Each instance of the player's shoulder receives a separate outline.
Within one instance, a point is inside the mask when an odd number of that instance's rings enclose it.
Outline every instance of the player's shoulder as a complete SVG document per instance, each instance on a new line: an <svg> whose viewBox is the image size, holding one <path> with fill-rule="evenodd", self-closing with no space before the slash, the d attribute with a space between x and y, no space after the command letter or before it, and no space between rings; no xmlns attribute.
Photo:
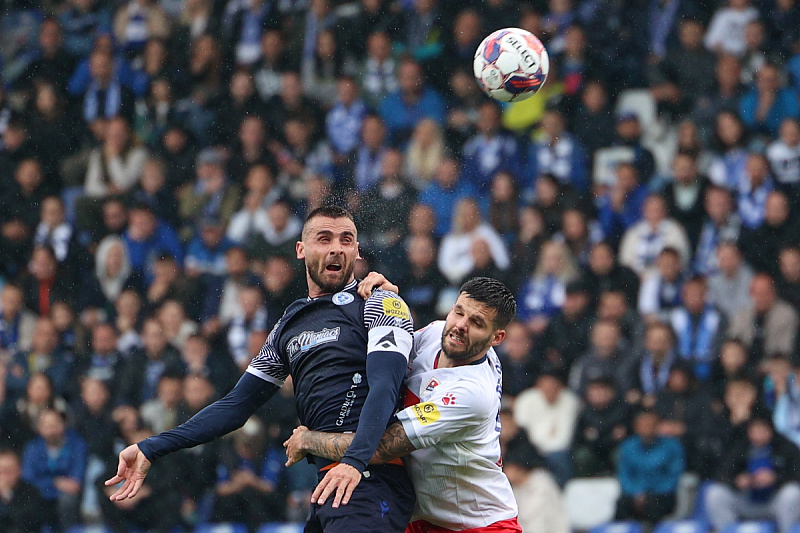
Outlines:
<svg viewBox="0 0 800 533"><path fill-rule="evenodd" d="M388 319L393 319L394 325L406 329L410 329L413 333L413 323L410 309L403 299L398 294L380 289L376 289L365 301L364 310L364 318L368 326L373 322L377 321L382 323Z"/></svg>
<svg viewBox="0 0 800 533"><path fill-rule="evenodd" d="M442 383L438 392L441 396L443 403L468 409L476 415L479 416L491 414L495 414L498 407L498 397L495 388L489 383L483 380L465 376L463 379Z"/></svg>

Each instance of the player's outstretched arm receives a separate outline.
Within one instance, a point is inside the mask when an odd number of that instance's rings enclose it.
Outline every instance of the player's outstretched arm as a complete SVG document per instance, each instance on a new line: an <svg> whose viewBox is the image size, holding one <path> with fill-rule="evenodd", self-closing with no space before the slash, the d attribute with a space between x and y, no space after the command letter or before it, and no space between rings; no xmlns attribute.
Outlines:
<svg viewBox="0 0 800 533"><path fill-rule="evenodd" d="M293 431L293 435L283 444L286 448L287 460L286 467L301 461L308 453L335 461L340 461L346 452L354 437L352 433L348 434L328 433L312 431L304 426L300 426ZM406 455L416 449L409 439L402 425L398 422L390 425L384 433L369 464L384 464L392 460Z"/></svg>

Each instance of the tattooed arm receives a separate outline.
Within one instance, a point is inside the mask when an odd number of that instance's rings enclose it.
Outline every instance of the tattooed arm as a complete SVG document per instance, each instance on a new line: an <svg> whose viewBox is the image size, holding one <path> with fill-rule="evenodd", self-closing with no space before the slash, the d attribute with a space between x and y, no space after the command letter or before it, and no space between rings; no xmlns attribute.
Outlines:
<svg viewBox="0 0 800 533"><path fill-rule="evenodd" d="M335 461L341 460L348 448L354 437L353 433L344 434L310 431L303 425L294 430L292 437L284 443L288 459L286 464L289 466L303 459L307 453ZM369 464L383 464L408 454L416 449L409 440L401 423L397 422L387 427Z"/></svg>

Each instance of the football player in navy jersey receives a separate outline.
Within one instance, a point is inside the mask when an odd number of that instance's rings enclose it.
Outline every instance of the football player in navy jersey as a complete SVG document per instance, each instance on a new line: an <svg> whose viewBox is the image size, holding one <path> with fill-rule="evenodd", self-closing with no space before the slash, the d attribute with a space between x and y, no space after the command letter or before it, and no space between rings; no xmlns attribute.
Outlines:
<svg viewBox="0 0 800 533"><path fill-rule="evenodd" d="M339 462L311 456L319 471L319 477L337 488L335 496L321 505L313 502L306 533L398 532L404 531L414 508L414 491L402 462L377 466L368 464L395 410L413 342L413 325L409 308L395 293L376 288L365 300L357 294L354 267L359 255L356 227L348 210L326 205L309 213L296 249L298 259L305 261L309 296L293 302L278 321L261 350L232 391L182 425L126 448L120 454L117 475L105 482L107 486L124 483L111 497L114 502L136 496L153 461L168 453L207 442L241 427L248 418L280 388L290 374L293 379L298 416L303 425L320 432L354 432L353 441Z"/></svg>

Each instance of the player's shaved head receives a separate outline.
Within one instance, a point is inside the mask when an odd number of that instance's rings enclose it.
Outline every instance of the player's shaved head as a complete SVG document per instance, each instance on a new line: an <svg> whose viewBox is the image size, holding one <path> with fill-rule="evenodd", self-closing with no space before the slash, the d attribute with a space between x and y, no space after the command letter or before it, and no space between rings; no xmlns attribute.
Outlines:
<svg viewBox="0 0 800 533"><path fill-rule="evenodd" d="M302 232L302 239L306 239L310 226L310 222L316 218L332 218L330 219L346 218L350 220L355 224L353 215L346 209L342 207L333 205L324 205L313 210L307 215Z"/></svg>
<svg viewBox="0 0 800 533"><path fill-rule="evenodd" d="M504 284L497 280L486 277L477 277L469 280L462 285L458 294L465 294L470 298L487 306L496 312L493 322L496 329L504 329L513 319L516 314L517 308L516 302L513 294Z"/></svg>

